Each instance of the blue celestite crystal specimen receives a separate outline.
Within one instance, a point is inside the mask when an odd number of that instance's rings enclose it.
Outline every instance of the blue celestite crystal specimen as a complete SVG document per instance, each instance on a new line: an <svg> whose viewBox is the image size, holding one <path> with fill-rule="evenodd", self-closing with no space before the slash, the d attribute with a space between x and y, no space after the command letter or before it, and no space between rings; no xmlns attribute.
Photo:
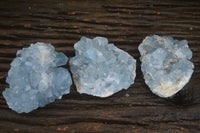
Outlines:
<svg viewBox="0 0 200 133"><path fill-rule="evenodd" d="M64 54L60 52L56 52L53 46L49 44L39 42L35 44L31 44L31 46L18 51L17 53L17 57L12 61L10 71L9 69L8 76L5 82L9 83L10 88L6 88L3 95L6 100L9 107L19 113L23 112L27 113L39 107L43 107L47 104L52 102L56 99L60 99L63 94L69 93L70 85L71 87L72 82L70 74L67 69L62 68L58 66L65 65L68 59Z"/></svg>
<svg viewBox="0 0 200 133"><path fill-rule="evenodd" d="M117 47L112 44L109 44L107 39L102 37L97 37L93 39L85 38L87 37L82 37L80 41L75 44L74 47L76 51L76 56L70 60L70 67L73 74L73 78L78 91L78 92L92 95L100 97L106 97L111 95L114 93L119 91L124 88L125 89L129 88L130 85L134 83L134 81L136 74L135 72L136 68L136 60L132 57L126 52L117 48Z"/></svg>
<svg viewBox="0 0 200 133"><path fill-rule="evenodd" d="M169 97L173 95L183 88L189 81L193 72L194 65L193 64L190 60L192 57L192 51L188 48L188 43L185 39L181 41L175 40L171 37L167 37L165 36L161 37L157 35L152 35L154 36L149 36L145 38L141 44L139 46L139 50L141 55L140 59L142 63L141 68L144 75L145 83L150 87L151 91L161 97Z"/></svg>

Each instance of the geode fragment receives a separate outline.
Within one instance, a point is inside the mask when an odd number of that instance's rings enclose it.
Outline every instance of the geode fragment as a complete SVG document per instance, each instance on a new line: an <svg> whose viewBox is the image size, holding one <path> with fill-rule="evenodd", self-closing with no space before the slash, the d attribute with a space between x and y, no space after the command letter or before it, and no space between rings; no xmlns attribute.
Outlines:
<svg viewBox="0 0 200 133"><path fill-rule="evenodd" d="M171 37L169 37L165 36L161 37L157 35L152 35L154 36L149 36L145 38L141 44L140 44L138 49L139 49L141 55L140 59L142 63L141 68L144 75L145 83L150 87L151 91L161 97L169 97L173 95L183 88L189 81L193 72L194 65L193 64L190 60L192 57L192 51L188 48L188 43L185 39L181 41L175 40Z"/></svg>
<svg viewBox="0 0 200 133"><path fill-rule="evenodd" d="M17 57L12 61L10 71L9 69L8 76L5 82L9 83L10 88L6 88L3 95L6 100L9 107L19 113L25 112L27 113L39 107L42 107L49 103L53 102L56 99L60 99L63 94L69 93L69 90L72 83L71 77L67 69L62 68L58 66L65 65L68 59L64 54L60 52L56 52L53 46L49 44L42 43L38 43L34 44L31 44L31 46L18 51L17 53Z"/></svg>
<svg viewBox="0 0 200 133"><path fill-rule="evenodd" d="M134 81L136 74L135 72L136 68L136 60L132 57L126 52L117 48L114 44L108 43L107 39L103 37L97 37L93 39L85 38L87 37L82 37L80 41L75 44L74 47L76 51L76 56L70 60L70 66L73 76L74 81L78 91L79 92L101 97L106 97L111 95L114 93L119 91L124 88L125 89L129 88L130 85L134 83Z"/></svg>

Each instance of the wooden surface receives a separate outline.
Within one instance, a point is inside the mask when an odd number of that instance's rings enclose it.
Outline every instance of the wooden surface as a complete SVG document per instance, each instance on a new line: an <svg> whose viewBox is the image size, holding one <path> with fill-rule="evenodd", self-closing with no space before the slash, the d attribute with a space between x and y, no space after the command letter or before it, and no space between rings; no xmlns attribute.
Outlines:
<svg viewBox="0 0 200 133"><path fill-rule="evenodd" d="M107 1L101 0L97 1L93 0L68 1L54 0L22 0L1 0L0 3L0 133L13 133L15 132L30 133L71 132L75 133L84 132L104 132L102 133L120 132L124 133L129 132L135 132L189 133L187 132L196 133L200 132L200 0L166 0L164 3L159 0L141 0L137 1L123 0ZM1 93L8 86L5 81L10 66L10 62L15 58L16 51L32 43L40 41L50 43L55 46L57 51L61 51L70 57L74 56L73 44L79 40L81 36L93 37L98 36L102 36L106 37L118 47L126 51L137 60L137 76L134 84L127 90L123 90L112 96L103 99L87 95L81 95L77 93L74 86L71 87L71 93L43 108L40 108L28 114L19 114L9 109ZM169 35L179 39L188 39L189 45L193 52L193 56L192 60L195 65L194 73L190 81L183 90L173 97L168 99L162 99L152 94L144 82L140 68L139 53L137 47L145 36L154 34L163 35Z"/></svg>

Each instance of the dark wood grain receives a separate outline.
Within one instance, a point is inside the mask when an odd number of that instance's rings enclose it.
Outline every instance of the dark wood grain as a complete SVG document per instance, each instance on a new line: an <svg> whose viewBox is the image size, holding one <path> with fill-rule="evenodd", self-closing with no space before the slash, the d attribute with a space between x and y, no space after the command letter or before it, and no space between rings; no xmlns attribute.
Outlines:
<svg viewBox="0 0 200 133"><path fill-rule="evenodd" d="M98 36L102 36L106 37L118 47L126 51L137 59L137 76L134 84L127 90L123 90L112 96L107 98L99 98L87 95L77 93L74 86L71 87L71 93L64 96L61 100L57 100L43 108L40 108L28 114L19 114L9 109L4 99L1 93L0 95L0 133L13 133L15 132L30 133L71 132L120 132L124 133L129 132L136 132L189 133L187 132L196 133L200 132L200 0L168 0L164 1L156 0L141 0L137 1L123 0L108 1L84 0L63 1L59 0L34 0L30 1L20 0L0 0L0 93L4 90L8 86L5 81L10 66L10 62L15 58L16 51L32 43L40 41L53 44L57 51L61 51L70 57L74 56L73 44L79 40L81 36L93 37ZM171 98L167 99L163 99L156 96L150 92L149 88L145 85L140 68L139 53L137 47L145 36L154 34L163 35L169 35L179 39L188 39L190 48L193 52L193 56L192 60L196 66L192 77L189 83L178 94Z"/></svg>

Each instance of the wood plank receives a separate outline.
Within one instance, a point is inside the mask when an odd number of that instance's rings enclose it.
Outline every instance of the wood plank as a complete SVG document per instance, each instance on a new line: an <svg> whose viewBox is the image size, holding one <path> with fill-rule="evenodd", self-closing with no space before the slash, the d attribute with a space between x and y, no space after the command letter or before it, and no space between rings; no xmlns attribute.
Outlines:
<svg viewBox="0 0 200 133"><path fill-rule="evenodd" d="M168 0L164 1L154 0L144 0L133 1L129 0L125 1L121 0L108 1L104 0L100 1L94 0L80 0L66 1L44 0L40 1L36 0L29 1L23 0L7 0L5 1L0 1L0 95L0 132L6 133L21 132L31 133L56 132L119 132L174 132L178 133L187 132L200 132L200 40L200 2L193 0L188 1L176 0ZM10 63L15 57L16 51L33 43L40 41L50 43L55 46L57 51L62 51L69 57L73 57L74 53L73 44L79 40L81 36L93 37L98 36L102 36L106 37L118 47L126 51L137 60L137 76L134 84L127 90L123 90L107 98L99 98L83 94L78 94L74 85L71 88L71 93L64 96L61 100L57 100L43 108L40 108L28 114L18 114L9 109L2 95L2 91L9 85L5 82ZM146 36L151 34L166 35L170 35L177 39L187 39L193 52L193 56L192 60L195 65L194 73L189 83L177 94L174 97L167 99L160 98L151 93L147 85L146 86L140 68L139 53L137 47Z"/></svg>

